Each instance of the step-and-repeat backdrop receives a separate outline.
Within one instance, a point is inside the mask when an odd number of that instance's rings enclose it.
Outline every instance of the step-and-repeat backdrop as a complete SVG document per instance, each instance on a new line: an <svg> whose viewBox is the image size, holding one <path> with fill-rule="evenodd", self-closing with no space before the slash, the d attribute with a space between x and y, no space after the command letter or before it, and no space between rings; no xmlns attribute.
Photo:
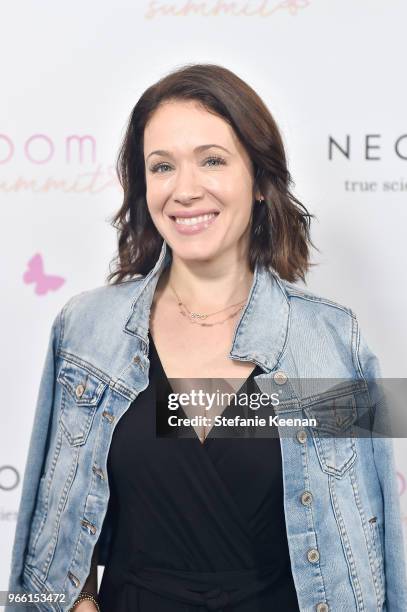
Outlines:
<svg viewBox="0 0 407 612"><path fill-rule="evenodd" d="M271 110L282 131L297 195L316 216L311 236L321 252L313 252L317 265L307 279L309 289L351 307L357 314L370 347L380 357L384 377L407 377L406 281L407 139L405 71L405 29L407 6L403 1L363 0L354 3L337 0L247 0L226 1L148 0L69 2L6 1L2 2L0 158L2 297L0 301L2 402L0 417L0 590L6 589L19 498L34 409L51 324L58 310L73 294L104 284L115 248L115 232L108 219L121 205L121 190L115 177L114 163L129 113L143 90L173 68L189 62L216 62L236 72L257 90ZM407 520L407 452L404 439L394 440L403 520Z"/></svg>

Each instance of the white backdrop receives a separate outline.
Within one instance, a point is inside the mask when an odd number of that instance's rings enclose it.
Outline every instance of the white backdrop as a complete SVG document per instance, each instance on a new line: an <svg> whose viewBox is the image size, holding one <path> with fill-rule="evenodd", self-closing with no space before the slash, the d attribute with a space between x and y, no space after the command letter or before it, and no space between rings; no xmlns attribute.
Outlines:
<svg viewBox="0 0 407 612"><path fill-rule="evenodd" d="M60 307L74 294L103 284L115 246L115 233L106 220L121 205L121 192L112 169L128 115L144 89L170 70L187 62L216 62L236 72L260 93L283 132L297 197L318 217L311 234L321 253L314 252L314 261L319 264L308 277L309 289L354 308L370 347L379 355L385 377L407 377L407 352L405 258L407 207L407 140L405 67L405 29L407 6L402 0L360 0L356 3L344 0L187 1L183 0L68 2L2 0L1 31L2 81L0 143L1 244L3 289L0 303L2 395L0 430L0 590L6 589L22 477L42 367L51 324ZM37 295L34 284L23 281L29 262L38 253L46 273L65 279L59 288ZM407 518L407 455L404 439L397 439L395 445L404 522Z"/></svg>

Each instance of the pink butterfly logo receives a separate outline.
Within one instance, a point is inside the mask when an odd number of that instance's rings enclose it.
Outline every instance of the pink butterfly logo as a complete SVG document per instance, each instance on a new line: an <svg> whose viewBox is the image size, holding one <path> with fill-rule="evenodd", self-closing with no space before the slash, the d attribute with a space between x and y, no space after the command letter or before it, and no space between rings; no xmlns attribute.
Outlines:
<svg viewBox="0 0 407 612"><path fill-rule="evenodd" d="M48 275L44 273L43 260L41 254L37 253L28 262L28 270L23 274L23 279L26 284L35 283L35 293L38 295L43 295L50 291L54 291L60 288L65 283L65 279L58 276Z"/></svg>

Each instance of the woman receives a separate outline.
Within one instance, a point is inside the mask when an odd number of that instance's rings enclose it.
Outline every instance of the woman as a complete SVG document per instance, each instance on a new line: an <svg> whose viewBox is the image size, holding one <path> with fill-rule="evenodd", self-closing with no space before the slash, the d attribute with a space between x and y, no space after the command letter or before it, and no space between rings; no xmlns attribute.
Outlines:
<svg viewBox="0 0 407 612"><path fill-rule="evenodd" d="M40 392L19 510L9 590L22 593L64 594L64 601L38 601L39 610L170 612L208 610L247 612L277 610L326 612L336 610L407 610L407 594L399 501L391 440L355 434L364 419L381 420L385 407L377 404L378 363L361 337L353 311L290 283L304 277L309 265L309 213L290 192L291 180L279 131L267 108L253 90L232 72L215 65L188 65L168 75L145 91L133 110L117 164L124 191L124 204L114 220L119 232L119 257L107 285L71 298L54 321ZM169 426L168 395L199 379L227 380L229 391L259 390L278 401L261 412L289 418L308 417L310 423L251 430L216 426L205 419ZM219 416L249 415L232 404L215 408ZM106 566L97 594L97 564ZM189 405L176 416L193 416ZM207 411L199 407L194 414L203 417Z"/></svg>

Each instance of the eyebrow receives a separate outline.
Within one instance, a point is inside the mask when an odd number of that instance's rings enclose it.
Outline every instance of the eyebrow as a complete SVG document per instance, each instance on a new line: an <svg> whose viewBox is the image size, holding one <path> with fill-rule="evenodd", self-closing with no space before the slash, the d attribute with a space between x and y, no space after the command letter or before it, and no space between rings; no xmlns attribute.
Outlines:
<svg viewBox="0 0 407 612"><path fill-rule="evenodd" d="M206 145L202 145L195 147L194 152L202 152L208 149L213 147L222 149L228 153L230 154L230 151L224 147L220 145L214 144L204 144ZM146 160L151 156L155 154L163 156L172 157L172 155L169 151L163 150L156 150L149 153L149 154L146 158Z"/></svg>

